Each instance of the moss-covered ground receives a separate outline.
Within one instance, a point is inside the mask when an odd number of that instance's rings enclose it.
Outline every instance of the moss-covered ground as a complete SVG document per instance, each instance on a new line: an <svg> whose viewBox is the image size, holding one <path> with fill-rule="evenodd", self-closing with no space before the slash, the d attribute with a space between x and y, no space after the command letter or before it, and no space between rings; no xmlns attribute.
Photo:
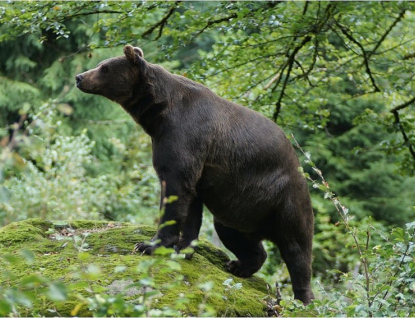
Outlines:
<svg viewBox="0 0 415 318"><path fill-rule="evenodd" d="M266 316L266 307L263 302L268 297L266 282L256 277L245 279L235 277L225 271L224 265L228 258L225 253L206 241L201 241L196 252L191 260L178 257L171 259L170 255L149 256L131 253L135 243L143 241L149 241L155 232L154 228L147 226L135 226L125 223L86 221L76 221L69 224L31 219L25 221L13 223L0 229L0 255L9 257L0 258L0 266L3 270L3 274L0 278L0 285L5 289L20 286L20 282L30 275L41 275L49 280L62 282L69 291L66 301L58 301L55 297L53 302L39 292L39 299L22 314L48 316L58 315L65 316L92 316L93 310L84 299L98 295L117 295L127 302L144 303L143 296L144 291L149 295L147 306L155 309L176 306L184 316L197 316L203 313L204 305L209 306L215 310L217 316ZM33 255L25 258L20 255ZM227 279L228 285L223 284Z"/></svg>

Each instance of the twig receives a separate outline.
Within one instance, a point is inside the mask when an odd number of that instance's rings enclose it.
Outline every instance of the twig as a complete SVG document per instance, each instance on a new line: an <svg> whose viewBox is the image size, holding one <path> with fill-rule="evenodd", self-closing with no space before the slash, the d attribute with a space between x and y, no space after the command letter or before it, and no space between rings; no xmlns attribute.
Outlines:
<svg viewBox="0 0 415 318"><path fill-rule="evenodd" d="M398 111L409 106L415 102L415 97L413 97L413 98L406 102L402 104L397 106L389 111L393 113Z"/></svg>
<svg viewBox="0 0 415 318"><path fill-rule="evenodd" d="M311 83L310 78L309 80L309 75L314 68L315 65L317 60L318 50L319 42L316 37L315 40L314 52L313 53L312 62L308 70L306 71L301 67L302 71L303 69L303 74L298 76L300 78L304 77L305 78L306 78L309 83L309 84L311 87L315 87L315 85Z"/></svg>
<svg viewBox="0 0 415 318"><path fill-rule="evenodd" d="M280 78L281 74L282 73L278 73L264 86L264 90L267 90L274 82Z"/></svg>
<svg viewBox="0 0 415 318"><path fill-rule="evenodd" d="M411 242L408 242L408 244L406 247L406 249L401 259L397 269L392 277L396 277L399 272L400 272L401 268L406 256L408 256L408 252L411 246ZM392 287L393 280L390 280L389 285L389 289L385 291L384 295L383 295L382 299L385 300L390 290L391 285ZM382 308L383 304L382 302L379 307L379 311Z"/></svg>
<svg viewBox="0 0 415 318"><path fill-rule="evenodd" d="M296 54L297 54L302 47L312 39L311 35L306 35L303 39L300 44L296 47L294 49L290 55L287 62L288 70L287 70L283 85L281 90L280 95L276 104L276 109L273 116L274 121L276 121L278 117L281 107L282 97L283 99L284 94L290 75L294 62Z"/></svg>
<svg viewBox="0 0 415 318"><path fill-rule="evenodd" d="M375 46L369 53L368 51L368 58L370 58L376 51L377 50L388 35L396 25L404 16L406 12L406 9L403 9L395 20L390 26L385 33L384 33Z"/></svg>
<svg viewBox="0 0 415 318"><path fill-rule="evenodd" d="M166 25L168 20L177 8L180 1L176 1L174 6L172 6L164 17L158 22L143 33L142 36L144 38L152 33L153 33L153 31L159 27L159 32L156 38L156 40L160 38L165 25Z"/></svg>
<svg viewBox="0 0 415 318"><path fill-rule="evenodd" d="M214 20L209 20L205 26L194 35L193 36L192 38L193 40L201 34L207 29L213 25L216 24L228 21L237 17L237 15L238 14L234 13L230 15L229 16Z"/></svg>
<svg viewBox="0 0 415 318"><path fill-rule="evenodd" d="M335 23L339 28L342 33L351 41L357 45L360 49L362 53L363 58L363 62L365 66L366 72L368 74L373 87L374 87L374 92L380 92L380 90L376 83L376 82L371 71L369 64L369 59L370 55L367 53L362 44L357 41L348 31L346 28L336 21Z"/></svg>
<svg viewBox="0 0 415 318"><path fill-rule="evenodd" d="M414 148L411 143L409 138L408 137L402 124L401 123L399 113L397 110L391 111L393 114L395 118L395 124L398 126L399 130L400 130L405 142L408 146L410 152L414 160L415 160L415 152Z"/></svg>
<svg viewBox="0 0 415 318"><path fill-rule="evenodd" d="M391 109L390 112L394 115L395 119L395 123L398 127L403 137L404 141L408 146L410 152L414 160L415 158L415 150L407 135L403 126L401 123L399 114L399 110L401 110L409 106L415 102L415 97L413 97L413 98L406 102Z"/></svg>
<svg viewBox="0 0 415 318"><path fill-rule="evenodd" d="M370 276L369 271L368 260L363 251L362 244L359 243L357 235L350 225L349 221L348 210L340 201L338 197L329 189L329 183L325 180L320 168L319 170L311 160L311 156L304 151L299 144L295 138L293 134L291 134L297 148L304 154L308 162L315 172L317 173L321 180L321 188L320 184L309 176L305 177L309 180L318 188L325 192L325 197L332 201L332 202L339 214L346 228L352 236L354 242L364 266L365 288L368 305L369 309L373 301L370 301ZM363 247L367 250L368 249L369 237L367 237L366 246ZM372 311L370 311L368 316L372 317L373 315Z"/></svg>
<svg viewBox="0 0 415 318"><path fill-rule="evenodd" d="M212 26L219 23L230 21L230 20L238 17L238 14L234 12L228 16L221 18L213 20L209 20L206 25L192 36L192 41L206 30ZM267 2L268 6L267 10L274 8L277 5L283 1L276 1L274 2ZM257 11L263 9L262 5L259 8L253 9L249 12L249 15L251 15Z"/></svg>
<svg viewBox="0 0 415 318"><path fill-rule="evenodd" d="M85 16L99 14L121 14L126 12L111 10L103 10L99 11L99 10L97 11L92 11L81 13L79 13L67 16L62 20L64 22L77 17L81 16Z"/></svg>

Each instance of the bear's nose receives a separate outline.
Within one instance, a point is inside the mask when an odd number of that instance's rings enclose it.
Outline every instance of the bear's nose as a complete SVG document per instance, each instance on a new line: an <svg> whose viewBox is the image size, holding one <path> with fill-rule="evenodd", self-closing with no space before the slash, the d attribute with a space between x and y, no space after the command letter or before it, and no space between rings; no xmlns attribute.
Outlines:
<svg viewBox="0 0 415 318"><path fill-rule="evenodd" d="M79 74L81 75L77 75L76 78L76 85L78 88L83 79L84 78L83 75Z"/></svg>

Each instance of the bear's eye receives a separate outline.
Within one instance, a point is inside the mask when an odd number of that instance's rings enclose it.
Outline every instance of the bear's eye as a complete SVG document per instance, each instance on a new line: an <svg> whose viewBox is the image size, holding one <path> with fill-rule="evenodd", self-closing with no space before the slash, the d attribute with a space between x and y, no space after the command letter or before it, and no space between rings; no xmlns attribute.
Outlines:
<svg viewBox="0 0 415 318"><path fill-rule="evenodd" d="M109 67L107 65L103 65L101 66L101 70L103 73L107 73L109 71Z"/></svg>

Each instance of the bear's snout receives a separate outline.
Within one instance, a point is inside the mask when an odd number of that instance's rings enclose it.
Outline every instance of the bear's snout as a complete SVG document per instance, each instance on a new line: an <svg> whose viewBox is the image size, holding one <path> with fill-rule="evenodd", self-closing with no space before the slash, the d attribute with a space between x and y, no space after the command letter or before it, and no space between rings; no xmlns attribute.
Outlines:
<svg viewBox="0 0 415 318"><path fill-rule="evenodd" d="M76 85L79 89L79 87L84 78L82 74L80 74L76 76Z"/></svg>

